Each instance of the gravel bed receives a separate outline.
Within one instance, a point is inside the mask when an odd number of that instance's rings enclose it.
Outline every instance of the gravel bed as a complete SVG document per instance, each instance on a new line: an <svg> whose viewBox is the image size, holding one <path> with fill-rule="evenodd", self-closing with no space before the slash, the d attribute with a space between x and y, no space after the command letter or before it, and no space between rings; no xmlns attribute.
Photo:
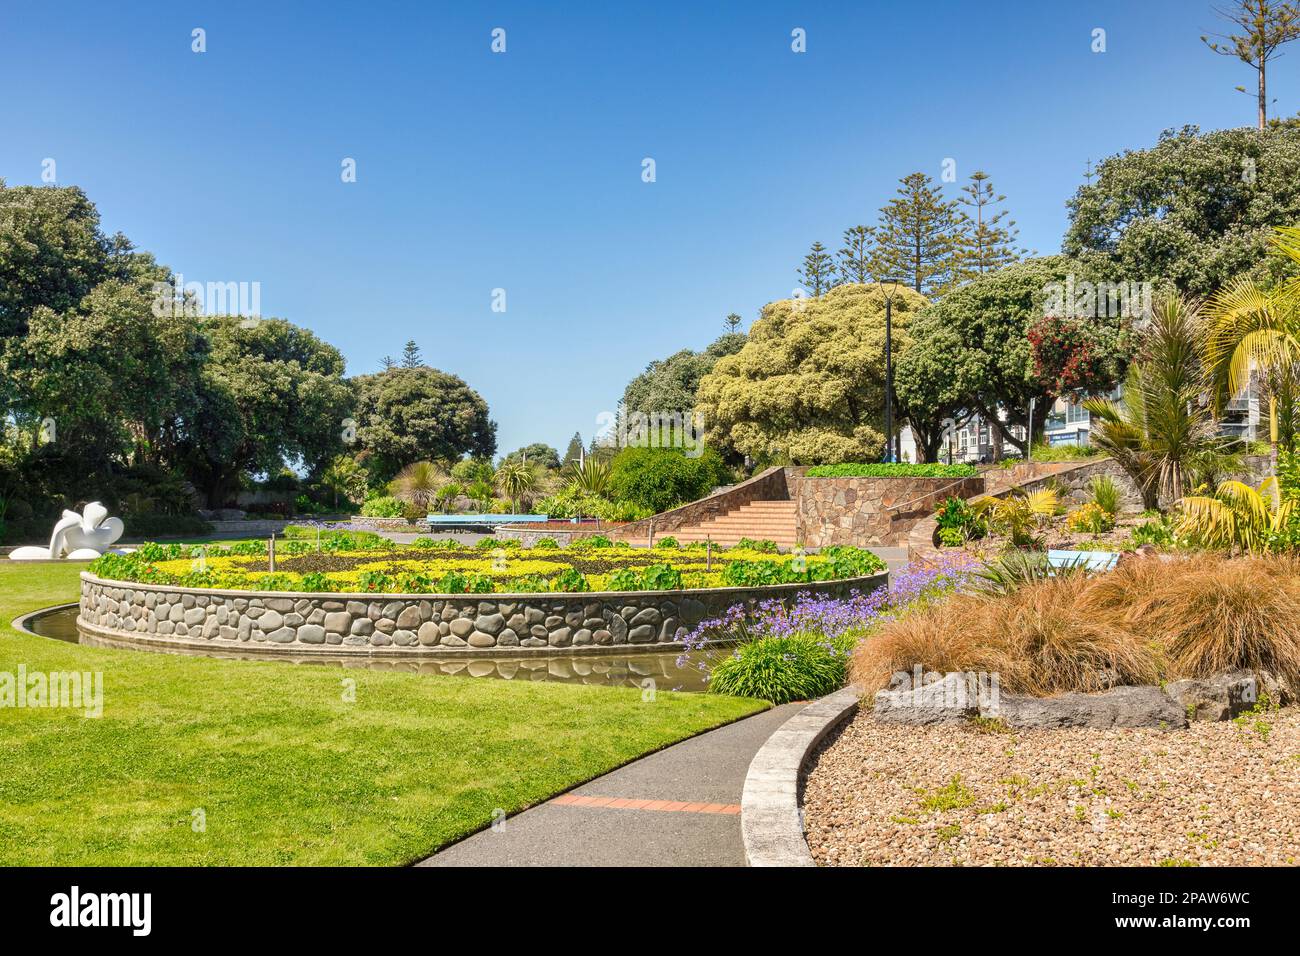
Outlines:
<svg viewBox="0 0 1300 956"><path fill-rule="evenodd" d="M1188 730L993 730L970 724L925 727L879 724L867 713L860 713L814 753L804 792L805 829L812 854L818 865L1164 865L1296 865L1300 858L1300 706L1221 723L1194 723Z"/></svg>

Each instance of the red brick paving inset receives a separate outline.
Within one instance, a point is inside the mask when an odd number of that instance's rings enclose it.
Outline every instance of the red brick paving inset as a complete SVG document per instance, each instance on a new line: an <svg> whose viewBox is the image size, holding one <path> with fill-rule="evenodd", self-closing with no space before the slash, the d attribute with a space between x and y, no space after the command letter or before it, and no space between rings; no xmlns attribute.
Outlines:
<svg viewBox="0 0 1300 956"><path fill-rule="evenodd" d="M740 813L740 805L712 803L638 799L583 795L568 793L552 798L549 803L560 806L573 806L597 808L714 814L735 815Z"/></svg>

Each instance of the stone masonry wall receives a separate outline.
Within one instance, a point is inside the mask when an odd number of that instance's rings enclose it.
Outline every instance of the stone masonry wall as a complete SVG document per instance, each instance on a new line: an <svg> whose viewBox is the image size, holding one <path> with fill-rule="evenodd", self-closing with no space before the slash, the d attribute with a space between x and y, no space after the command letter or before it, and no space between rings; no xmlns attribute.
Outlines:
<svg viewBox="0 0 1300 956"><path fill-rule="evenodd" d="M908 532L914 523L935 510L941 501L950 496L967 498L983 493L984 478L814 478L800 476L791 480L792 496L796 501L796 531L805 547L818 548L836 545L892 545Z"/></svg>
<svg viewBox="0 0 1300 956"><path fill-rule="evenodd" d="M744 588L697 589L684 591L465 595L461 596L222 591L104 580L83 571L78 624L102 635L157 643L272 651L317 649L334 654L350 650L362 654L402 652L472 653L488 650L555 649L672 645L693 625L742 602L753 608L768 598L791 603L799 592L839 598L854 590L867 592L886 585L887 574L837 581Z"/></svg>

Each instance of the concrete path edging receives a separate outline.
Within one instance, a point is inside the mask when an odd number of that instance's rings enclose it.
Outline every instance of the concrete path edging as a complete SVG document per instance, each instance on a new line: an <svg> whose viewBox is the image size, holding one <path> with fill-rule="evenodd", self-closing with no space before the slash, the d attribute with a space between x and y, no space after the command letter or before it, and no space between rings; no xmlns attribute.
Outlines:
<svg viewBox="0 0 1300 956"><path fill-rule="evenodd" d="M755 755L748 770L741 799L741 830L746 858L751 867L815 866L804 835L799 798L800 775L810 754L824 738L857 710L860 700L860 689L850 686L809 704L779 727Z"/></svg>

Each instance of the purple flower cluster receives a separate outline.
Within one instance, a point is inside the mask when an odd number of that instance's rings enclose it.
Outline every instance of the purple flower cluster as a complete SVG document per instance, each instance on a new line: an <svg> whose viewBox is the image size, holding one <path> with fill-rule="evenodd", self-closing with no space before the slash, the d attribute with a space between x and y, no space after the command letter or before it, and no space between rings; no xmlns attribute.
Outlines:
<svg viewBox="0 0 1300 956"><path fill-rule="evenodd" d="M753 605L735 604L719 617L702 621L682 639L686 650L678 659L678 666L688 666L691 653L705 652L707 646L715 642L746 642L767 637L783 637L800 634L821 636L829 643L851 632L862 632L915 604L950 592L965 584L979 565L975 559L963 552L944 554L932 562L911 564L890 575L890 586L864 594L853 592L848 598L832 599L800 592L790 607L773 598ZM697 663L701 669L711 669L706 658Z"/></svg>

